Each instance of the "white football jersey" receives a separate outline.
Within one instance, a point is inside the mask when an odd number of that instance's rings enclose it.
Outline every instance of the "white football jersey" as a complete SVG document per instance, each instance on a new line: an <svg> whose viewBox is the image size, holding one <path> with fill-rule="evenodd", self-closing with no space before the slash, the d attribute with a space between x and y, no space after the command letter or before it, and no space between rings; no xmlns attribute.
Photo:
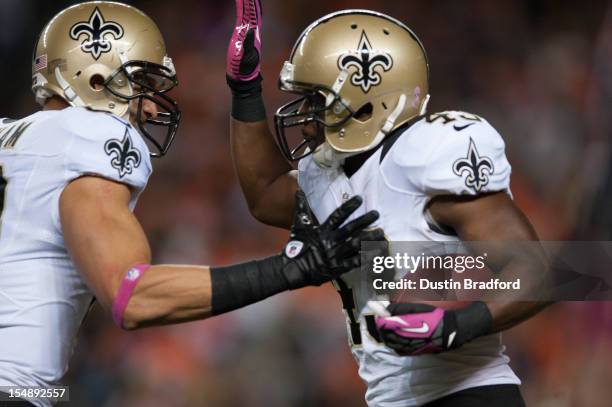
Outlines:
<svg viewBox="0 0 612 407"><path fill-rule="evenodd" d="M310 155L299 162L298 181L318 219L323 220L337 207L353 195L361 195L365 202L353 216L359 216L370 210L379 210L380 217L375 226L383 228L390 241L459 241L457 237L445 233L426 213L426 205L434 197L440 195L473 195L495 191L505 191L510 194L509 186L511 169L505 155L505 145L500 135L484 119L467 113L452 111L429 115L391 135L349 178L343 169L326 169L318 166ZM403 358L375 340L368 331L366 315L374 313L367 308L367 300L376 299L358 269L340 278L336 285L340 292L347 317L348 331L353 354L359 365L359 374L367 385L366 400L369 405L379 407L396 407L417 406L470 387L499 384L521 384L519 380L508 365L509 358L505 356L500 334L481 337L457 349L445 353Z"/></svg>
<svg viewBox="0 0 612 407"><path fill-rule="evenodd" d="M64 188L70 181L85 175L94 175L130 185L133 193L129 209L134 208L139 194L144 188L151 173L151 165L148 148L140 135L130 124L111 114L89 111L82 108L67 108L59 111L41 111L18 121L0 120L0 386L46 386L57 384L66 372L78 329L92 302L94 296L75 269L65 247L59 217L59 198ZM49 402L35 401L35 405L48 406Z"/></svg>

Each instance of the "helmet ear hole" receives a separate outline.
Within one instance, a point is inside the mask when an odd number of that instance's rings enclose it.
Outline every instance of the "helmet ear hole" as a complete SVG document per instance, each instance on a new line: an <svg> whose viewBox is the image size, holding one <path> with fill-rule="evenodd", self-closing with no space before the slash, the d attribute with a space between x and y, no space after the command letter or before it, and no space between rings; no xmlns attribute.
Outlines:
<svg viewBox="0 0 612 407"><path fill-rule="evenodd" d="M90 79L89 83L91 88L95 91L99 91L103 90L105 81L103 76L99 74L94 74Z"/></svg>
<svg viewBox="0 0 612 407"><path fill-rule="evenodd" d="M373 111L373 107L372 103L368 102L360 107L360 108L355 114L353 117L356 120L360 122L365 122L369 120L372 116Z"/></svg>

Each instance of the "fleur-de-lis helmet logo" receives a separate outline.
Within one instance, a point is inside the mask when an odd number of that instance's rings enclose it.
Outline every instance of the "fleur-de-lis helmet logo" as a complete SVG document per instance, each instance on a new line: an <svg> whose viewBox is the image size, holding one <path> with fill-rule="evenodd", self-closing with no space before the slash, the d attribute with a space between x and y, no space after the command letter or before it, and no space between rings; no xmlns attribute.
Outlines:
<svg viewBox="0 0 612 407"><path fill-rule="evenodd" d="M489 176L494 173L494 166L492 160L485 156L481 156L476 148L474 141L470 138L467 157L461 158L455 161L452 168L455 174L460 177L467 174L465 181L466 186L473 189L476 192L480 192L489 182Z"/></svg>
<svg viewBox="0 0 612 407"><path fill-rule="evenodd" d="M92 55L95 60L98 60L101 55L110 51L112 47L112 43L107 38L110 36L117 40L123 37L124 31L122 26L115 22L105 20L100 10L96 7L87 21L82 21L73 25L70 30L70 38L76 41L82 36L86 37L81 44L81 50Z"/></svg>
<svg viewBox="0 0 612 407"><path fill-rule="evenodd" d="M382 81L381 74L375 68L380 67L384 72L389 71L393 65L393 60L390 54L380 51L373 50L370 42L364 30L362 34L356 51L352 50L341 55L338 60L338 65L340 69L347 70L351 67L356 68L351 77L351 83L355 86L359 86L366 94L374 86L379 85Z"/></svg>
<svg viewBox="0 0 612 407"><path fill-rule="evenodd" d="M122 140L115 139L111 139L106 142L104 146L105 151L111 158L111 166L118 170L120 178L122 178L126 175L131 174L135 168L138 168L141 162L141 154L137 149L133 148L133 144L131 139L129 136L127 128Z"/></svg>

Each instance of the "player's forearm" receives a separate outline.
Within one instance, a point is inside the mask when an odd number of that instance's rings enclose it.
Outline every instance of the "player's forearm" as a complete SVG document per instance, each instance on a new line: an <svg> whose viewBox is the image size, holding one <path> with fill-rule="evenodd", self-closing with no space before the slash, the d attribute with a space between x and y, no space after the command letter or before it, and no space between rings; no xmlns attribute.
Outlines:
<svg viewBox="0 0 612 407"><path fill-rule="evenodd" d="M287 228L290 226L295 192L298 188L295 174L291 167L282 156L271 135L266 120L248 123L232 118L230 123L231 147L234 164L239 181L251 212L261 222L275 226Z"/></svg>
<svg viewBox="0 0 612 407"><path fill-rule="evenodd" d="M486 303L492 317L491 333L500 332L509 329L534 316L552 303L553 302L533 301L509 302L507 303L503 302L487 301Z"/></svg>
<svg viewBox="0 0 612 407"><path fill-rule="evenodd" d="M543 301L526 301L526 299L536 299L543 288L543 279L547 277L548 265L545 257L535 242L514 242L515 250L502 249L503 254L497 253L495 249L489 250L487 264L495 270L495 275L503 280L508 281L521 279L521 292L509 291L502 291L488 292L483 300L491 315L489 332L494 333L509 329L530 318L552 303Z"/></svg>
<svg viewBox="0 0 612 407"><path fill-rule="evenodd" d="M284 262L281 255L277 255L258 260L222 267L170 265L137 265L127 272L115 293L112 310L115 322L123 328L129 330L147 327L193 321L225 313L254 303L281 292L303 286L304 282L301 273L292 265Z"/></svg>
<svg viewBox="0 0 612 407"><path fill-rule="evenodd" d="M222 267L160 265L152 267L142 263L133 267L124 275L115 292L112 304L113 318L118 325L128 330L146 327L192 321L226 313L262 300L283 291L300 288L309 285L318 285L332 278L320 252L293 259L282 255L271 256L263 259ZM352 257L339 266L341 270L348 270L358 265L359 253L359 238L341 245ZM382 231L371 231L362 237L376 240L382 238ZM363 225L371 223L377 217L370 213L367 218L362 217Z"/></svg>
<svg viewBox="0 0 612 407"><path fill-rule="evenodd" d="M549 266L547 259L538 243L539 242L512 242L510 250L506 245L502 255L496 256L496 250L491 250L491 264L500 278L507 281L521 279L521 289L518 293L513 291L491 292L487 296L492 300L484 299L491 314L491 333L499 332L513 327L535 315L552 303L547 301L527 301L525 300L537 299L546 287L545 281L548 276ZM502 267L496 268L500 263L505 263ZM499 256L502 260L495 258Z"/></svg>
<svg viewBox="0 0 612 407"><path fill-rule="evenodd" d="M299 265L285 261L281 254L262 259L221 267L169 265L137 265L127 272L115 293L112 312L115 322L123 328L128 330L154 326L179 323L202 319L221 314L249 305L286 290L299 288L308 284Z"/></svg>
<svg viewBox="0 0 612 407"><path fill-rule="evenodd" d="M148 268L136 285L123 315L123 328L128 329L135 329L150 326L170 324L206 318L212 315L212 290L209 267L166 265L157 265Z"/></svg>
<svg viewBox="0 0 612 407"><path fill-rule="evenodd" d="M144 265L136 266L127 273L116 291L113 303L113 318L123 329L133 329L192 321L222 314L254 303L284 291L301 287L306 284L302 273L294 263L287 263L280 254L243 263L221 267L165 265L150 266ZM130 275L136 269L140 269L136 279ZM121 306L127 295L129 299L124 310ZM125 288L130 286L134 287L131 293Z"/></svg>
<svg viewBox="0 0 612 407"><path fill-rule="evenodd" d="M111 304L113 318L116 324L126 329L134 329L147 326L183 322L214 316L243 307L284 291L325 283L360 265L360 241L381 241L385 233L379 229L365 231L379 216L376 211L370 211L345 224L344 223L361 205L362 199L357 195L341 205L320 226L316 226L304 194L300 192L296 194L296 201L291 232L291 240L280 254L261 259L223 267L211 267L135 264L121 276L119 281L112 281L114 287Z"/></svg>
<svg viewBox="0 0 612 407"><path fill-rule="evenodd" d="M525 299L536 299L547 286L546 282L549 277L550 264L542 248L538 242L538 236L526 217L505 193L495 193L474 199L461 200L456 198L436 202L429 207L437 220L454 228L463 241L471 242L471 249L479 253L487 253L487 266L501 279L508 281L517 279L521 279L521 291L488 292L487 297L483 299L489 309L491 318L489 332L499 332L517 325L535 315L551 303L543 301L525 301Z"/></svg>

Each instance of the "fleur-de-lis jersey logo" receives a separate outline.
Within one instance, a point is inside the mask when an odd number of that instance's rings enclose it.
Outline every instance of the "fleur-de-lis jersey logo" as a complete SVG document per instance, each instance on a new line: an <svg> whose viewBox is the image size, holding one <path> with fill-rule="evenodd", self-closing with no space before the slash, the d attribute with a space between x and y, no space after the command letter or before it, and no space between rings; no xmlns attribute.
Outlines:
<svg viewBox="0 0 612 407"><path fill-rule="evenodd" d="M122 140L114 139L110 139L104 144L105 153L111 157L111 166L118 170L120 178L122 178L126 175L131 174L135 168L138 168L141 162L141 154L137 149L133 148L133 143L128 133L128 129L127 128Z"/></svg>
<svg viewBox="0 0 612 407"><path fill-rule="evenodd" d="M351 67L356 68L351 77L351 83L355 86L359 86L366 93L374 86L379 85L382 81L381 74L375 69L380 66L384 72L389 71L393 65L393 60L390 54L380 51L373 50L370 42L364 30L362 34L356 51L350 51L341 55L337 62L340 69L347 70Z"/></svg>
<svg viewBox="0 0 612 407"><path fill-rule="evenodd" d="M99 9L96 7L87 21L82 21L75 24L71 27L69 35L73 40L77 41L83 35L86 37L81 44L81 50L86 53L90 53L96 61L98 60L102 53L106 53L110 51L112 47L112 43L106 39L109 35L116 40L121 38L124 33L123 27L117 23L112 21L105 21L103 16Z"/></svg>
<svg viewBox="0 0 612 407"><path fill-rule="evenodd" d="M489 183L489 176L494 173L494 166L492 161L490 158L480 155L472 138L470 136L470 141L468 149L467 157L461 158L455 161L452 168L454 173L458 176L462 177L467 174L465 181L466 186L473 189L477 193L481 191L483 187Z"/></svg>

